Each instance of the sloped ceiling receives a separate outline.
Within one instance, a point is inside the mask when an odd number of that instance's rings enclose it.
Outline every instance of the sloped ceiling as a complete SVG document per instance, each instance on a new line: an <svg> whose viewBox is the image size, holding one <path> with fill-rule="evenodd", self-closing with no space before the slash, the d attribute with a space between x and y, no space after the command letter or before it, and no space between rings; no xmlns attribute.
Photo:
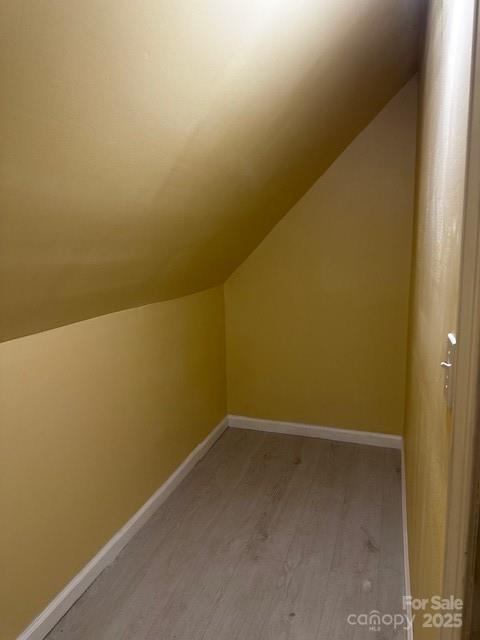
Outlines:
<svg viewBox="0 0 480 640"><path fill-rule="evenodd" d="M1 125L0 334L4 340L132 306L180 296L221 283L415 71L423 2L416 0L49 0L36 2L2 0L0 20Z"/></svg>

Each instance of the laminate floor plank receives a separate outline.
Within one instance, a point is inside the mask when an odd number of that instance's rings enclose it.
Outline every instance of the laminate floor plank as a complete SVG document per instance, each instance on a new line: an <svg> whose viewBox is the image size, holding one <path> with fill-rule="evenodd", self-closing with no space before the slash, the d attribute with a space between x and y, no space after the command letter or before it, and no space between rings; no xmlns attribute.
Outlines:
<svg viewBox="0 0 480 640"><path fill-rule="evenodd" d="M262 636L266 640L302 640L306 638L317 638L322 620L330 572L337 541L342 524L347 492L347 482L356 452L356 445L342 444L320 440L314 444L320 452L317 468L309 488L297 526L286 556L284 565L285 575L281 588L274 601L269 619L265 621Z"/></svg>
<svg viewBox="0 0 480 640"><path fill-rule="evenodd" d="M401 598L404 591L400 464L399 451L330 441L229 428L150 520L48 635L47 640L278 640L344 640L405 639L404 631L387 627L372 632L367 626L347 624L347 616L378 610L387 614L401 611Z"/></svg>
<svg viewBox="0 0 480 640"><path fill-rule="evenodd" d="M265 619L269 617L274 602L278 595L285 577L285 559L305 503L316 471L322 450L304 438L294 438L286 436L275 436L287 444L289 454L284 463L284 470L275 478L271 477L270 490L263 492L262 507L249 539L241 551L241 555L234 578L229 583L201 640L224 638L262 637L261 633Z"/></svg>
<svg viewBox="0 0 480 640"><path fill-rule="evenodd" d="M292 455L292 443L280 435L273 438L267 438L263 446L252 455L246 472L240 481L230 493L228 503L220 514L218 524L207 532L201 541L195 541L199 547L194 559L185 565L186 570L178 573L176 583L168 598L159 605L157 598L148 624L140 631L136 627L134 637L149 639L160 637L164 640L182 637L198 638L234 573L242 558L241 553L246 546L263 512L270 501L270 494L276 490L282 492L289 481L294 465L287 464ZM182 539L180 548L188 546ZM300 448L298 443L294 448Z"/></svg>

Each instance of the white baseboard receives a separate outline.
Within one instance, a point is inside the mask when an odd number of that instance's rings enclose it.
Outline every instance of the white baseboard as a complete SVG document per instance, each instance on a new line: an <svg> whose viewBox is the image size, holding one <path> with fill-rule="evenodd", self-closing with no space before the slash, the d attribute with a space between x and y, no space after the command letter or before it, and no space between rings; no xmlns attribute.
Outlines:
<svg viewBox="0 0 480 640"><path fill-rule="evenodd" d="M388 434L350 430L288 422L257 419L242 416L230 415L222 420L210 433L187 457L175 471L132 517L67 585L33 622L19 635L17 640L42 640L98 576L116 557L130 540L141 528L208 451L228 426L235 428L243 428L269 432L320 438L331 440L400 449L402 454L402 506L405 571L405 594L410 595L410 581L408 555L408 543L406 499L405 465L402 437ZM409 629L408 640L413 640L413 632Z"/></svg>
<svg viewBox="0 0 480 640"><path fill-rule="evenodd" d="M389 448L402 449L402 436L388 434L321 426L299 423L260 419L235 415L228 415L228 426L235 428L242 428L284 434L319 438L343 442L362 444Z"/></svg>
<svg viewBox="0 0 480 640"><path fill-rule="evenodd" d="M406 479L405 448L403 441L401 451L401 469L402 491L402 515L403 537L404 561L404 577L405 595L407 598L411 598L411 588L410 575L409 554L408 531L407 506ZM412 619L412 608L410 604L407 604L405 612L408 616L411 621ZM407 640L413 640L413 628L409 628L407 631Z"/></svg>
<svg viewBox="0 0 480 640"><path fill-rule="evenodd" d="M226 416L208 435L201 443L197 445L176 470L132 517L67 585L32 623L21 633L17 640L42 640L98 576L116 557L129 541L140 529L207 452L228 426L228 421Z"/></svg>

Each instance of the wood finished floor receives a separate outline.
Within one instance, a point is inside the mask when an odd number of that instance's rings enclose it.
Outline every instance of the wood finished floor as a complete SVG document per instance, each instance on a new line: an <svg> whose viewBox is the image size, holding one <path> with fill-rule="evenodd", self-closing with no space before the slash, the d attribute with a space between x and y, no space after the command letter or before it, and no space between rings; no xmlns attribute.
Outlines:
<svg viewBox="0 0 480 640"><path fill-rule="evenodd" d="M348 613L367 613L374 609L384 613L401 612L404 589L401 507L400 454L396 450L235 429L229 429L112 564L106 569L50 633L47 640L277 640L345 640L405 638L404 632L387 626L378 631L347 624Z"/></svg>

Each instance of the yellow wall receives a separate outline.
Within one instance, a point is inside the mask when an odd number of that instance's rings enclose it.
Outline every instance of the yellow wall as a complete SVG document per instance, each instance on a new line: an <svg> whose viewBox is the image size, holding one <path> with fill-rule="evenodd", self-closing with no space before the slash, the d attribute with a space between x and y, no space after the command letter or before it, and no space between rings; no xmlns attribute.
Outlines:
<svg viewBox="0 0 480 640"><path fill-rule="evenodd" d="M23 629L129 518L226 414L223 292L220 287L186 297L105 316L0 344L0 640L11 640Z"/></svg>
<svg viewBox="0 0 480 640"><path fill-rule="evenodd" d="M415 72L423 0L302 0L298 1L256 0L172 0L44 0L37 2L2 0L0 4L0 212L0 341L143 304L179 297L223 282L354 137Z"/></svg>
<svg viewBox="0 0 480 640"><path fill-rule="evenodd" d="M428 597L442 592L443 563L451 422L443 396L443 372L438 363L444 358L447 333L456 328L460 247L464 193L470 63L472 39L474 0L431 0L422 73L419 130L419 152L410 335L406 432L407 491L412 589L415 596ZM418 627L416 638L427 637L427 631Z"/></svg>
<svg viewBox="0 0 480 640"><path fill-rule="evenodd" d="M228 280L225 287L226 315L228 400L229 412L249 416L401 434L403 428L408 300L413 209L416 123L416 84L412 80L355 140Z"/></svg>

